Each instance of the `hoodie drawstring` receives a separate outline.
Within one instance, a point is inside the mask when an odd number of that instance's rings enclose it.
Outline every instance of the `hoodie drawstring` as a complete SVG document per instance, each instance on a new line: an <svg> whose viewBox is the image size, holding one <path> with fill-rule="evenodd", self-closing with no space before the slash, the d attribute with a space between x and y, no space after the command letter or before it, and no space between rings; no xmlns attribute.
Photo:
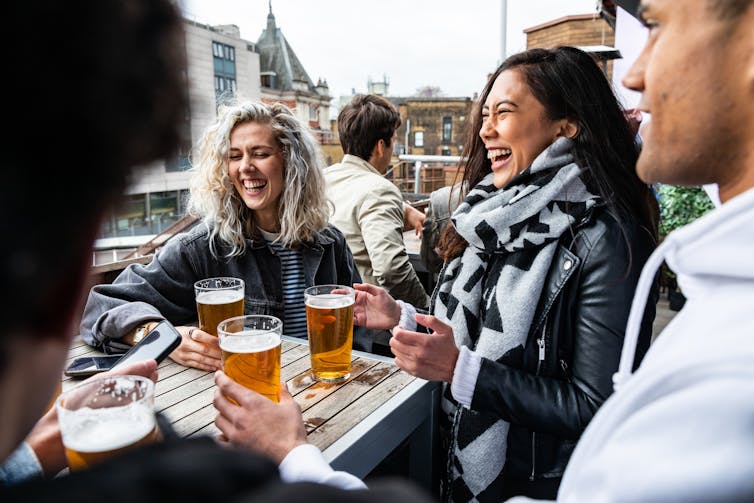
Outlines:
<svg viewBox="0 0 754 503"><path fill-rule="evenodd" d="M635 357L635 353L648 296L653 283L655 275L665 258L667 249L672 245L672 239L666 238L660 246L651 254L642 270L636 289L627 323L625 335L618 372L613 375L613 387L616 392L631 376Z"/></svg>

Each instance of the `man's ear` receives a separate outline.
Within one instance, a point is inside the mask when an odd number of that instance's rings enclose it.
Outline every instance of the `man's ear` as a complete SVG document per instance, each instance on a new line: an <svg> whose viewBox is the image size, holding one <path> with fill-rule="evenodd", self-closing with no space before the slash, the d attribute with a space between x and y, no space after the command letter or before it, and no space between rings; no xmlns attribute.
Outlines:
<svg viewBox="0 0 754 503"><path fill-rule="evenodd" d="M385 142L380 138L375 145L371 153L370 159L368 159L369 164L374 164L372 161L376 159L380 159L384 152L385 146Z"/></svg>

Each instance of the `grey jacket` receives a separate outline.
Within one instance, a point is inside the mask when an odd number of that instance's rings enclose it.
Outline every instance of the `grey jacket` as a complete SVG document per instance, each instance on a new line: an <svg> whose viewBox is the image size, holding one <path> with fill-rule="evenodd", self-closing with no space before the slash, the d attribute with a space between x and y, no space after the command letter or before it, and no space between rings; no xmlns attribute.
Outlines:
<svg viewBox="0 0 754 503"><path fill-rule="evenodd" d="M248 240L248 249L244 255L230 259L214 259L208 245L209 229L201 223L191 230L172 239L160 250L149 265L131 264L110 284L97 285L91 289L84 311L80 328L82 338L86 343L110 353L122 352L129 347L118 340L146 321L157 319L166 319L175 325L195 324L197 317L193 285L198 280L210 277L227 276L242 278L245 283L244 314L266 314L284 319L284 303L280 259L264 240ZM329 226L315 236L314 241L301 247L307 287L317 284L337 284L350 285L361 280L344 237L336 227ZM354 327L354 349L370 351L372 342L367 331ZM220 254L227 248L217 241Z"/></svg>

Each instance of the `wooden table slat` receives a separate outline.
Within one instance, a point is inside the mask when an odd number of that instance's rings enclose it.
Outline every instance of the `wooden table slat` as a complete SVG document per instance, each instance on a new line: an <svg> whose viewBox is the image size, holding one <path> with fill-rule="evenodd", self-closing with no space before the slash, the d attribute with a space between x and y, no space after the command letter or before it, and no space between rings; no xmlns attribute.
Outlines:
<svg viewBox="0 0 754 503"><path fill-rule="evenodd" d="M159 373L159 379L155 388L155 397L158 397L171 391L181 387L191 382L208 375L208 372L199 369L183 367L182 371L176 372L164 378L161 370Z"/></svg>
<svg viewBox="0 0 754 503"><path fill-rule="evenodd" d="M174 415L176 419L189 414L202 406L212 402L212 398L215 386L213 373L205 373L201 377L185 383L181 386L165 393L155 398L155 408L159 411ZM186 411L182 415L177 410ZM169 413L169 409L175 409Z"/></svg>
<svg viewBox="0 0 754 503"><path fill-rule="evenodd" d="M411 376L403 372L395 372L372 388L367 390L359 399L344 408L334 417L321 423L311 430L311 426L319 422L323 411L315 406L304 413L304 420L307 425L307 438L309 442L324 450L349 430L374 411L390 397L394 395L408 384L415 379ZM328 404L322 404L323 410Z"/></svg>
<svg viewBox="0 0 754 503"><path fill-rule="evenodd" d="M351 368L350 377L342 383L334 384L315 381L310 371L293 379L293 381L306 382L306 381L313 382L311 386L301 391L293 396L303 411L328 397L334 397L347 396L348 394L342 392L351 387L352 382L356 380L374 367L380 367L387 364L360 358L354 361ZM327 401L329 403L343 402L346 398L341 399L335 398Z"/></svg>

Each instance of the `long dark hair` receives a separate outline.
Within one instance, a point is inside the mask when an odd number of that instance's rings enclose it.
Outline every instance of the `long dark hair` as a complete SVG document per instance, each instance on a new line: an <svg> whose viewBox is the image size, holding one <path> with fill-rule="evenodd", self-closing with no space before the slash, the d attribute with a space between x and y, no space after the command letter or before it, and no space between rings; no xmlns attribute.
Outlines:
<svg viewBox="0 0 754 503"><path fill-rule="evenodd" d="M621 106L605 76L591 56L579 49L567 46L548 49L533 49L516 54L506 59L489 78L476 104L464 145L463 180L467 189L474 188L491 170L491 163L479 134L482 124L481 107L485 102L497 77L504 71L512 69L519 71L532 94L542 104L549 119L556 120L567 118L577 124L579 131L574 140L573 154L576 162L584 171L583 179L590 191L600 196L622 225L628 220L635 219L656 237L657 219L657 204L649 187L639 179L635 171L638 148ZM438 250L441 257L447 261L463 252L468 243L448 224L438 244Z"/></svg>

